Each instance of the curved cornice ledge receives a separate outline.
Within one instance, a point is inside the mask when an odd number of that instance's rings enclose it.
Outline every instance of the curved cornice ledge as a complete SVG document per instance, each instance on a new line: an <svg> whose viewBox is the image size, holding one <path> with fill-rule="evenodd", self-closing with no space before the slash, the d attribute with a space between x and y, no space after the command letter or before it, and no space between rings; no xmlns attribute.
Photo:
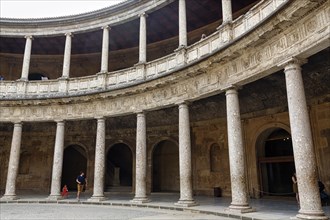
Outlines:
<svg viewBox="0 0 330 220"><path fill-rule="evenodd" d="M166 76L130 87L92 95L86 95L79 97L62 98L45 100L36 100L0 101L0 121L11 122L16 120L27 121L51 121L63 119L68 120L87 119L91 118L132 114L141 111L149 111L166 107L185 101L194 101L211 95L220 93L232 85L241 86L270 74L281 69L280 65L290 57L305 58L330 46L328 34L330 30L329 24L330 20L328 14L330 6L324 2L317 3L306 0L302 0L293 2L270 20L259 27L255 31L241 39L234 44L215 53L208 58Z"/></svg>
<svg viewBox="0 0 330 220"><path fill-rule="evenodd" d="M7 37L23 37L29 35L36 37L41 36L61 36L67 33L77 33L100 29L104 26L114 26L138 18L140 13L150 13L176 0L159 0L155 1L145 0L129 0L122 3L109 7L91 12L76 15L59 17L38 19L19 19L1 18L0 23L1 29L0 36Z"/></svg>

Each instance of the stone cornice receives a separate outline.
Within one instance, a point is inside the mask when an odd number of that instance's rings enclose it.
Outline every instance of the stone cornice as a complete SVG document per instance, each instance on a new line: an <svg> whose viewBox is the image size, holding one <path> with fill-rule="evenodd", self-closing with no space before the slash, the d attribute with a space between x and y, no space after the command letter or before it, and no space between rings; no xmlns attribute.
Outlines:
<svg viewBox="0 0 330 220"><path fill-rule="evenodd" d="M145 12L150 13L176 0L159 0L155 1L145 0L129 0L113 6L90 12L76 15L51 18L31 19L19 19L1 18L0 23L1 29L0 36L13 37L19 37L27 35L31 35L35 37L40 36L58 36L68 32L77 33L95 30L107 25L114 26L138 18L141 13Z"/></svg>
<svg viewBox="0 0 330 220"><path fill-rule="evenodd" d="M227 88L232 85L242 86L272 73L280 69L279 65L291 57L307 58L312 54L330 46L328 36L330 23L328 13L330 9L328 4L315 6L306 12L306 1L300 0L293 3L283 11L248 35L238 41L234 44L215 53L207 58L165 76L132 87L91 95L61 99L8 101L0 101L0 121L7 122L16 120L27 121L52 121L56 118L64 118L70 120L94 118L96 114L104 117L132 114L141 111L149 111L175 105L180 102L197 100L215 94L223 92ZM299 8L304 8L304 12L297 16ZM295 21L291 16L295 16ZM263 39L268 36L267 40Z"/></svg>

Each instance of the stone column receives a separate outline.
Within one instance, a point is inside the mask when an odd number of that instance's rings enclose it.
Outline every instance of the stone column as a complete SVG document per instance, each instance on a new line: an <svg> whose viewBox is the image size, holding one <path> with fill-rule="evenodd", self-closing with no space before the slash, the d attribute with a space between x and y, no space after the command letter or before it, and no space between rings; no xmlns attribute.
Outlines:
<svg viewBox="0 0 330 220"><path fill-rule="evenodd" d="M102 49L101 68L101 73L105 73L108 72L108 65L109 47L109 32L110 28L109 26L105 26L101 28L103 29Z"/></svg>
<svg viewBox="0 0 330 220"><path fill-rule="evenodd" d="M186 13L186 1L184 0L179 0L179 48L188 46L187 45L187 30Z"/></svg>
<svg viewBox="0 0 330 220"><path fill-rule="evenodd" d="M64 56L63 67L62 74L62 78L66 79L69 78L70 67L71 51L71 47L72 35L73 37L72 33L66 33L65 36L66 36L65 47Z"/></svg>
<svg viewBox="0 0 330 220"><path fill-rule="evenodd" d="M245 174L245 158L244 153L243 140L241 128L241 124L239 104L238 94L236 88L230 87L226 92L227 118L228 145L229 151L230 177L231 175L231 185L232 201L229 207L228 211L247 212L253 211L248 203L248 199L246 183Z"/></svg>
<svg viewBox="0 0 330 220"><path fill-rule="evenodd" d="M57 121L56 136L55 140L54 155L53 162L52 175L51 188L51 192L48 198L48 199L52 200L56 200L61 199L61 185L62 169L63 163L64 143L65 125L65 121Z"/></svg>
<svg viewBox="0 0 330 220"><path fill-rule="evenodd" d="M10 155L8 167L6 186L5 193L1 200L13 200L18 199L16 195L16 180L18 172L19 167L20 153L21 142L22 132L22 124L23 123L19 122L14 124L13 136L12 139Z"/></svg>
<svg viewBox="0 0 330 220"><path fill-rule="evenodd" d="M222 24L229 23L233 22L232 21L232 9L231 0L222 0L222 16L223 20Z"/></svg>
<svg viewBox="0 0 330 220"><path fill-rule="evenodd" d="M180 103L179 106L179 154L180 188L180 199L175 205L188 207L189 206L193 206L197 205L193 198L192 181L192 177L191 154L191 147L190 130L189 111L187 103Z"/></svg>
<svg viewBox="0 0 330 220"><path fill-rule="evenodd" d="M105 130L106 132L105 123L105 119L103 118L98 118L97 121L97 128L96 141L95 156L94 177L94 183L93 194L91 198L88 200L96 201L100 201L105 200L104 193L104 186L105 164Z"/></svg>
<svg viewBox="0 0 330 220"><path fill-rule="evenodd" d="M328 219L323 212L321 204L317 181L317 168L314 150L313 146L310 122L309 118L301 72L301 61L294 59L290 59L285 65L284 69L285 75L290 122L293 148L295 165L298 185L300 204L300 210L296 217L300 219Z"/></svg>
<svg viewBox="0 0 330 220"><path fill-rule="evenodd" d="M147 15L146 13L142 13L140 16L140 27L139 44L139 63L144 63L146 62L147 46L147 30L146 19Z"/></svg>
<svg viewBox="0 0 330 220"><path fill-rule="evenodd" d="M142 203L150 202L150 201L147 196L146 192L146 188L147 182L146 184L147 176L147 155L146 134L146 122L145 113L141 112L137 114L137 119L136 140L136 179L135 196L133 200L131 200L131 202Z"/></svg>
<svg viewBox="0 0 330 220"><path fill-rule="evenodd" d="M25 48L24 52L23 63L22 67L21 78L20 80L27 81L28 79L30 63L31 55L32 43L33 37L31 36L25 36L26 40Z"/></svg>

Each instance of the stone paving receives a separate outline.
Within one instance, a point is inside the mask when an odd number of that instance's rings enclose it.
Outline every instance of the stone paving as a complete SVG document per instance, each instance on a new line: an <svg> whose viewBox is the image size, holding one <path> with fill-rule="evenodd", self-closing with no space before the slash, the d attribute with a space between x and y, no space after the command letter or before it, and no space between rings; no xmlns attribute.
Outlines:
<svg viewBox="0 0 330 220"><path fill-rule="evenodd" d="M195 201L200 205L188 208L175 206L174 204L179 198L179 194L168 194L164 193L154 194L150 195L151 202L142 204L133 204L129 201L135 196L132 194L105 194L107 200L100 202L89 202L88 199L92 196L88 194L83 194L79 202L75 199L75 194L73 191L67 199L56 201L47 200L48 195L19 195L20 199L12 201L1 201L0 206L0 219L97 219L130 219L134 220L147 219L220 219L226 220L233 219L270 220L282 220L289 219L295 216L298 211L298 207L293 198L283 199L251 199L250 204L257 212L243 214L239 213L233 213L226 210L232 199L228 197L220 197L194 196ZM330 206L323 206L326 215L330 217Z"/></svg>

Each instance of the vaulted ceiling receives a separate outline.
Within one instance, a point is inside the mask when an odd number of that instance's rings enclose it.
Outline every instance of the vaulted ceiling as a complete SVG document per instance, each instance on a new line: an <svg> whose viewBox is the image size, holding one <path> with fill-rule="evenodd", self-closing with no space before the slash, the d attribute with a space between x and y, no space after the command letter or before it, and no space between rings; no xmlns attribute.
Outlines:
<svg viewBox="0 0 330 220"><path fill-rule="evenodd" d="M174 1L164 7L149 14L147 18L147 40L148 44L166 40L178 36L178 1ZM221 0L186 0L187 20L187 31L190 32L208 25L214 23L220 24L222 16ZM139 43L139 18L129 22L112 27L110 31L110 51L138 47ZM100 27L100 30L76 34L72 41L72 54L76 54L97 53L101 51L102 43L102 31ZM32 54L46 54L51 55L64 53L65 35L53 37L38 37L34 39L32 49ZM0 53L7 53L24 54L25 38L12 38L0 37ZM244 13L250 8L258 2L258 0L234 0L232 6L234 18L239 16ZM204 30L206 35L216 31L213 27L208 30ZM188 43L191 44L197 39L188 36Z"/></svg>

